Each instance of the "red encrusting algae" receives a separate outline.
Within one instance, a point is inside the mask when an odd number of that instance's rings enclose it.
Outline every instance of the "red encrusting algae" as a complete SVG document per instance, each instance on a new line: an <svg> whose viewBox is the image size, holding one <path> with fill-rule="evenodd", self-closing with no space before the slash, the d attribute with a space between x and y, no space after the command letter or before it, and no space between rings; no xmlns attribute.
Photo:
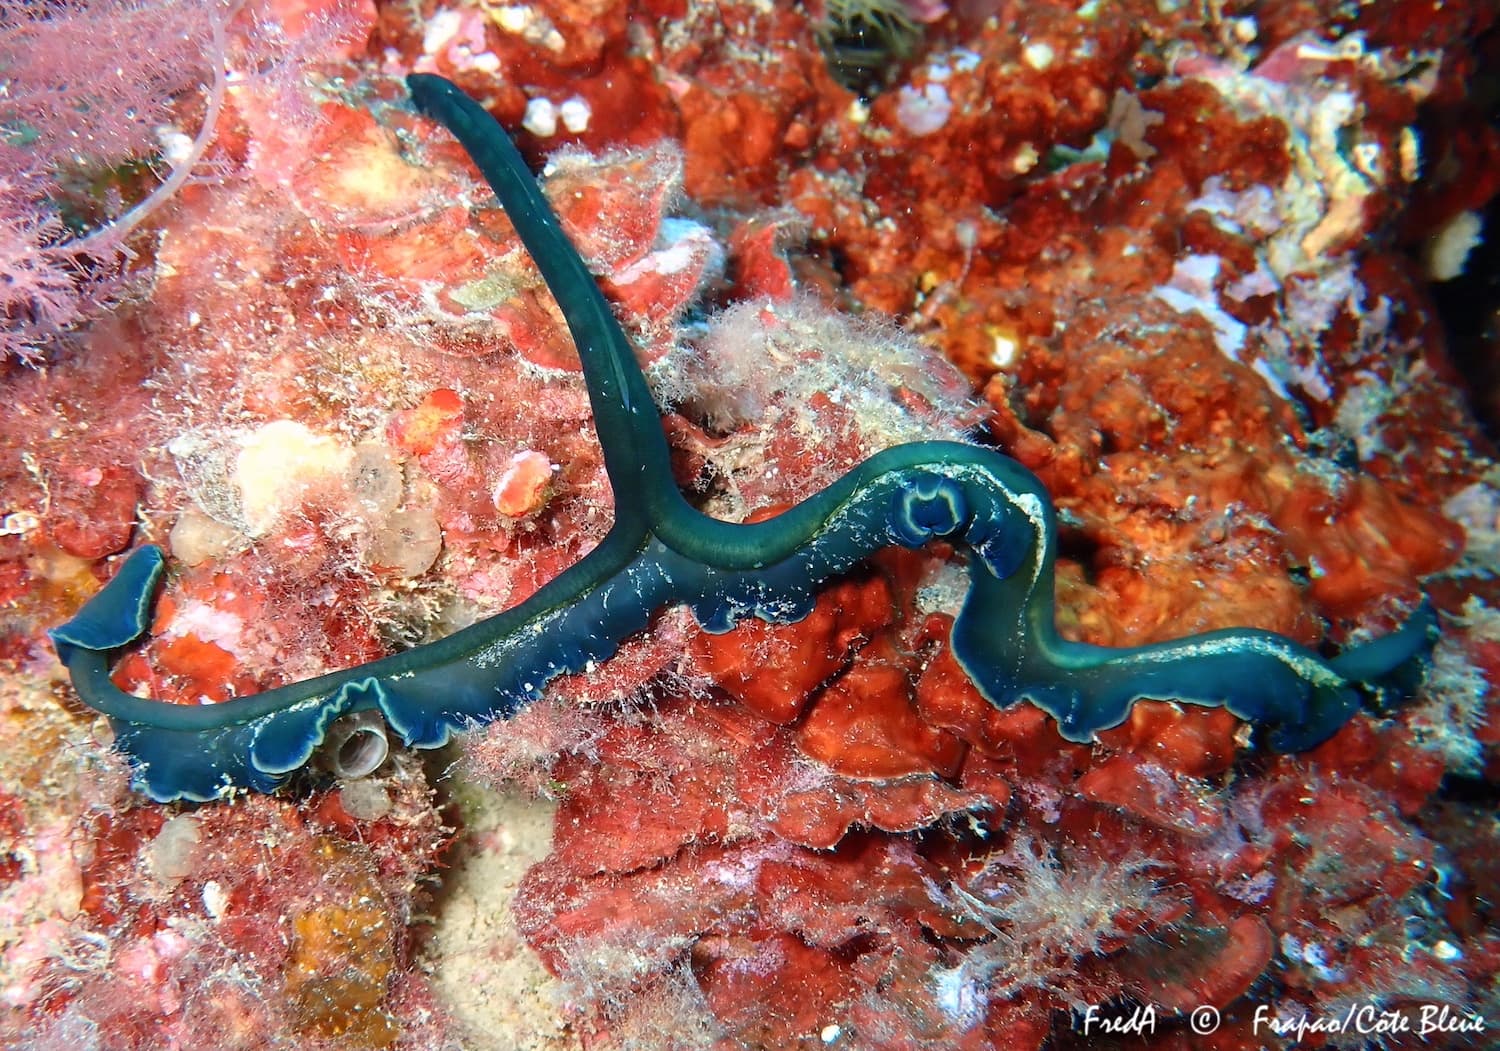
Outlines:
<svg viewBox="0 0 1500 1051"><path fill-rule="evenodd" d="M509 224L449 138L406 108L400 73L439 71L481 98L547 168L543 185L643 351L685 491L719 515L743 520L802 498L880 447L976 429L1042 477L1060 508L1059 628L1067 637L1123 646L1245 624L1333 645L1389 629L1425 592L1445 617L1428 682L1393 712L1360 714L1310 754L1267 755L1227 712L1146 700L1092 745L1068 743L1036 708L993 709L968 683L946 643L963 572L944 548L882 554L823 592L807 620L708 635L671 609L592 672L560 680L538 706L463 743L465 777L519 784L557 800L551 853L522 880L514 912L528 943L565 983L569 1047L1097 1047L1093 1018L1157 1012L1142 1047L1291 1047L1256 1016L1331 1018L1353 1007L1499 1023L1492 802L1500 761L1499 503L1489 449L1466 408L1426 286L1464 247L1444 232L1493 200L1500 131L1464 118L1494 12L1479 3L1331 5L919 4L924 39L868 102L839 87L815 38L822 6L638 2L410 5L253 0L223 6L229 37L214 177L184 185L135 240L135 295L34 367L5 363L7 447L0 451L0 660L0 1034L17 1047L471 1047L421 968L421 915L465 831L410 754L344 784L324 765L281 796L166 809L130 796L102 731L71 704L41 632L68 617L136 542L167 542L173 560L149 643L118 662L120 684L184 704L221 701L439 637L530 596L604 536L611 503L570 338ZM190 132L202 106L179 84L161 111ZM252 16L287 34L276 65L252 45ZM1485 1047L1485 1034L1454 1026L1428 1045ZM1193 1037L1188 1012L1219 1011L1215 1035Z"/></svg>

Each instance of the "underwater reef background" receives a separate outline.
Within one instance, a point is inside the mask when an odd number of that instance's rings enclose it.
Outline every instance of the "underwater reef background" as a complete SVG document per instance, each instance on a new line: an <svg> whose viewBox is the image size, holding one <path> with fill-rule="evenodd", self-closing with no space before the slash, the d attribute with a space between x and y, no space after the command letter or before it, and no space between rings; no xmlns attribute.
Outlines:
<svg viewBox="0 0 1500 1051"><path fill-rule="evenodd" d="M1500 417L1494 218L1500 182L1500 32L1485 0L843 3L28 0L0 15L0 1045L25 1049L268 1048L1491 1048L1500 1029L1500 475L1485 428ZM744 521L787 506L893 443L932 438L988 441L1041 476L1061 512L1058 626L1069 639L1126 646L1243 625L1330 647L1387 632L1427 594L1444 625L1425 681L1402 706L1359 715L1311 753L1272 754L1226 711L1147 701L1091 746L1066 742L1037 708L993 709L972 689L947 647L964 571L941 546L883 553L823 592L808 620L708 635L674 609L590 673L560 679L535 706L433 755L400 751L358 778L333 754L278 795L163 807L133 793L104 721L78 706L47 640L142 542L163 543L171 560L150 640L116 668L121 687L194 705L254 692L431 641L523 600L597 543L611 523L609 491L570 337L509 223L451 138L411 109L401 77L414 70L452 77L512 130L649 366L683 491L717 516Z"/></svg>

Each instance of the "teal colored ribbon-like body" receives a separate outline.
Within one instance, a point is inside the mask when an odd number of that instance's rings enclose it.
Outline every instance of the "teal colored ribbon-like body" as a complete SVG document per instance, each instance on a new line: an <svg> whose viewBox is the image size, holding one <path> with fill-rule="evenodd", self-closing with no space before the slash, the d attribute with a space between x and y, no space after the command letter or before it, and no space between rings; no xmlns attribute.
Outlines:
<svg viewBox="0 0 1500 1051"><path fill-rule="evenodd" d="M436 642L350 669L212 705L184 706L131 696L110 680L112 654L144 635L165 556L155 545L139 548L73 619L49 633L83 703L109 716L138 788L160 801L212 799L239 789L272 790L312 758L334 720L348 713L375 709L409 747L437 747L456 732L512 714L539 697L549 680L607 659L663 606L685 603L709 632L724 632L746 615L786 623L808 615L819 587L881 548L946 541L967 557L969 588L952 628L952 654L981 693L999 708L1027 700L1052 714L1065 738L1081 742L1123 721L1140 697L1222 706L1265 729L1272 747L1306 749L1329 737L1359 708L1361 694L1397 690L1432 642L1437 620L1425 604L1397 631L1326 659L1278 633L1228 629L1135 648L1100 647L1061 639L1054 617L1055 514L1049 495L1030 470L989 448L950 442L911 443L876 454L822 491L773 518L745 526L712 519L691 506L676 487L657 410L625 334L505 131L473 100L444 78L414 73L407 83L417 108L441 123L461 142L499 198L560 306L578 350L615 503L615 523L599 546L518 606Z"/></svg>

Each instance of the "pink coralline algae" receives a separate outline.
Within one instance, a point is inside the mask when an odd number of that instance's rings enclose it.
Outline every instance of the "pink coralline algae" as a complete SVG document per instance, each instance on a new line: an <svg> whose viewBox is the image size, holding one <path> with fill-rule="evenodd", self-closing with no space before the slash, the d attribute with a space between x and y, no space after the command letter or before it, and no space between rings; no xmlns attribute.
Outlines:
<svg viewBox="0 0 1500 1051"><path fill-rule="evenodd" d="M1500 136L1468 88L1494 73L1494 12L1483 3L888 4L922 27L912 50L888 55L866 100L840 87L818 42L825 5L606 0L431 4L230 1L162 6L188 40L223 39L213 63L163 72L129 49L119 63L147 129L60 148L90 107L0 122L0 278L29 250L65 288L65 317L11 279L1 290L5 441L0 452L0 1043L21 1048L480 1047L429 980L423 924L468 837L453 776L524 787L557 808L550 851L521 881L513 912L522 935L562 986L560 1047L962 1049L1102 1046L1126 1032L1146 1047L1235 1049L1299 1046L1490 1047L1500 1023L1496 787L1500 782L1500 499L1491 449L1470 413L1428 285L1473 260L1462 230L1494 203ZM1444 616L1428 677L1393 711L1362 713L1312 753L1270 756L1229 713L1151 700L1090 746L1067 742L1037 708L994 709L970 685L946 641L964 576L947 548L883 553L823 591L807 620L709 635L672 609L603 663L429 767L399 750L372 776L348 780L330 758L279 795L164 808L131 796L103 731L72 702L41 632L71 616L132 546L164 542L173 557L149 643L119 662L119 684L187 704L214 703L440 637L530 596L604 536L612 511L574 347L513 230L453 144L409 108L398 76L414 69L452 76L513 129L648 366L684 493L719 516L744 521L785 507L880 448L919 437L982 436L1041 476L1060 509L1059 627L1067 637L1118 646L1247 624L1333 646L1382 632L1426 593ZM118 19L136 4L23 5L27 34ZM192 167L116 245L87 239L150 195L184 159ZM1329 1030L1348 1014L1389 1021L1383 1034ZM211 146L181 154L211 116Z"/></svg>

